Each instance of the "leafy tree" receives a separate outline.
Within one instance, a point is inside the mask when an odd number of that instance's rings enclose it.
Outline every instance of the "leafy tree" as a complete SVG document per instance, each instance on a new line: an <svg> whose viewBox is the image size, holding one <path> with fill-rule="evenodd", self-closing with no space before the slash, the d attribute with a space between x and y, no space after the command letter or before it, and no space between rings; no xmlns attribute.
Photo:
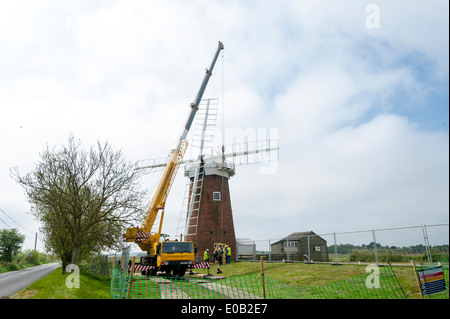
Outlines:
<svg viewBox="0 0 450 319"><path fill-rule="evenodd" d="M364 247L371 250L375 248L375 242L370 242L369 244L365 246L364 244L363 247L366 246ZM377 243L376 242L376 246L377 248L381 248L381 244Z"/></svg>
<svg viewBox="0 0 450 319"><path fill-rule="evenodd" d="M16 229L12 229L8 230L4 229L0 231L0 262L7 263L11 262L16 254L20 252L23 243L26 236L20 234Z"/></svg>
<svg viewBox="0 0 450 319"><path fill-rule="evenodd" d="M17 167L11 170L12 177L23 186L32 206L32 214L43 224L41 231L45 237L47 248L55 253L61 260L63 264L63 273L66 265L70 263L78 265L79 260L93 252L108 249L118 249L121 243L121 239L126 227L136 224L136 220L142 220L144 196L145 192L140 189L140 179L142 172L138 170L135 163L127 163L123 158L122 151L114 152L107 142L103 144L99 142L87 151L80 148L80 141L76 142L73 136L69 136L68 146L62 145L61 149L47 147L40 155L40 160L33 171L24 176L20 175Z"/></svg>

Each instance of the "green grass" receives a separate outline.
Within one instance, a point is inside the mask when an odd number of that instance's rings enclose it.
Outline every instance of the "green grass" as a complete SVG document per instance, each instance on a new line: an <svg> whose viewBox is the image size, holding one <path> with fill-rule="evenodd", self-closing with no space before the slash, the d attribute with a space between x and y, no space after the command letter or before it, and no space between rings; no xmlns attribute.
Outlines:
<svg viewBox="0 0 450 319"><path fill-rule="evenodd" d="M299 287L311 287L318 286L339 281L366 273L366 265L342 264L343 265L321 264L287 263L264 263L264 269L265 275L280 281L286 283ZM409 298L415 299L420 298L420 293L414 273L413 268L409 266L392 266L394 273L403 289ZM261 266L259 262L233 262L230 264L226 264L221 266L222 275L228 277L259 273L261 272ZM217 267L212 265L210 273L215 274ZM205 272L200 269L200 273Z"/></svg>
<svg viewBox="0 0 450 319"><path fill-rule="evenodd" d="M33 263L22 263L18 264L14 263L10 263L6 264L0 264L0 273L25 269L27 268L34 267L41 264L37 263L39 264Z"/></svg>
<svg viewBox="0 0 450 319"><path fill-rule="evenodd" d="M41 253L36 250L25 250L16 254L9 263L1 262L0 265L0 273L21 270L39 265L56 261L52 256L48 255L48 256Z"/></svg>
<svg viewBox="0 0 450 319"><path fill-rule="evenodd" d="M66 287L66 280L70 273L63 275L60 267L49 275L35 282L12 297L14 299L110 299L110 279L89 273L85 272L80 273L80 288L70 288Z"/></svg>
<svg viewBox="0 0 450 319"><path fill-rule="evenodd" d="M324 284L330 282L337 281L365 273L365 266L357 265L344 265L334 266L330 264L315 264L293 263L264 263L264 271L266 275L278 280L298 286L315 286ZM261 272L261 266L259 262L241 262L233 263L229 264L221 265L222 275L229 276L237 276ZM210 272L214 274L216 267L213 266Z"/></svg>
<svg viewBox="0 0 450 319"><path fill-rule="evenodd" d="M265 275L276 280L298 287L315 287L339 281L357 276L362 274L366 274L366 265L353 265L345 264L341 265L321 264L287 263L264 263L264 267ZM80 272L80 289L74 288L70 289L66 287L66 279L69 274L63 275L60 268L48 276L31 285L13 297L14 298L49 299L110 299L110 278L106 278L86 272ZM412 267L408 266L393 266L392 268L399 282L409 299L415 299L420 298L419 290ZM261 266L259 262L233 262L221 266L222 275L226 277L235 277L244 275L257 274L261 274ZM210 270L210 274L216 274L217 266L213 265ZM207 271L200 269L196 270L201 274ZM142 294L146 294L147 289L142 288ZM155 298L155 296L148 296L148 298Z"/></svg>

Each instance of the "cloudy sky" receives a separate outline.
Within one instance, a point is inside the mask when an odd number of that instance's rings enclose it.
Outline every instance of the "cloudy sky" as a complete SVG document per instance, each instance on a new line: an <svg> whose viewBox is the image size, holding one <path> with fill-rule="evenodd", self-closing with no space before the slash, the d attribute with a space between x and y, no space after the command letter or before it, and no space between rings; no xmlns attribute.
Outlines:
<svg viewBox="0 0 450 319"><path fill-rule="evenodd" d="M27 237L24 248L32 248L39 226L28 213L29 205L22 189L9 175L10 168L16 165L23 174L31 171L45 145L56 146L66 143L71 132L86 148L98 141L108 141L115 150L122 149L126 158L133 161L166 156L175 145L203 77L220 40L225 46L204 96L220 98L218 132L225 132L225 141L240 140L235 132L244 131L256 138L278 138L280 149L278 163L238 166L230 184L236 235L256 240L280 238L293 232L311 230L319 234L336 232L446 223L449 218L449 4L447 0L417 1L368 1L362 0L330 1L82 1L0 0L0 228L16 227ZM179 173L166 207L165 232L174 235L186 183L184 175ZM398 232L396 239L388 242L379 234L381 244L423 244L422 230ZM431 243L448 243L448 226L429 233ZM145 187L151 189L154 178L147 176Z"/></svg>

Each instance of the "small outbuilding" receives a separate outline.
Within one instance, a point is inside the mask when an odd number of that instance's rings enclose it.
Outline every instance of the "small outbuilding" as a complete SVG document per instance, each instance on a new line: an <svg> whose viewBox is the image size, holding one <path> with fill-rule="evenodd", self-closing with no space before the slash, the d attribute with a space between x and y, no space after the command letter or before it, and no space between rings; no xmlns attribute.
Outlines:
<svg viewBox="0 0 450 319"><path fill-rule="evenodd" d="M249 238L236 238L236 260L244 259L248 259L255 260L256 258L256 245L254 241L253 241Z"/></svg>
<svg viewBox="0 0 450 319"><path fill-rule="evenodd" d="M327 241L310 230L306 232L296 232L291 234L272 244L271 245L271 255L284 255L283 259L312 261L323 262L329 262L328 256Z"/></svg>

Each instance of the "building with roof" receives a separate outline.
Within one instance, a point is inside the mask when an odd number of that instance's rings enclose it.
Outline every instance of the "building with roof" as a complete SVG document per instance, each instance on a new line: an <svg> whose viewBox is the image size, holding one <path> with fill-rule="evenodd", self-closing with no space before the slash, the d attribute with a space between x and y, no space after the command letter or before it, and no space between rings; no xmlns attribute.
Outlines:
<svg viewBox="0 0 450 319"><path fill-rule="evenodd" d="M271 247L271 255L284 255L283 259L294 260L299 260L323 262L329 262L328 256L327 241L310 230L306 232L295 232L270 245Z"/></svg>

